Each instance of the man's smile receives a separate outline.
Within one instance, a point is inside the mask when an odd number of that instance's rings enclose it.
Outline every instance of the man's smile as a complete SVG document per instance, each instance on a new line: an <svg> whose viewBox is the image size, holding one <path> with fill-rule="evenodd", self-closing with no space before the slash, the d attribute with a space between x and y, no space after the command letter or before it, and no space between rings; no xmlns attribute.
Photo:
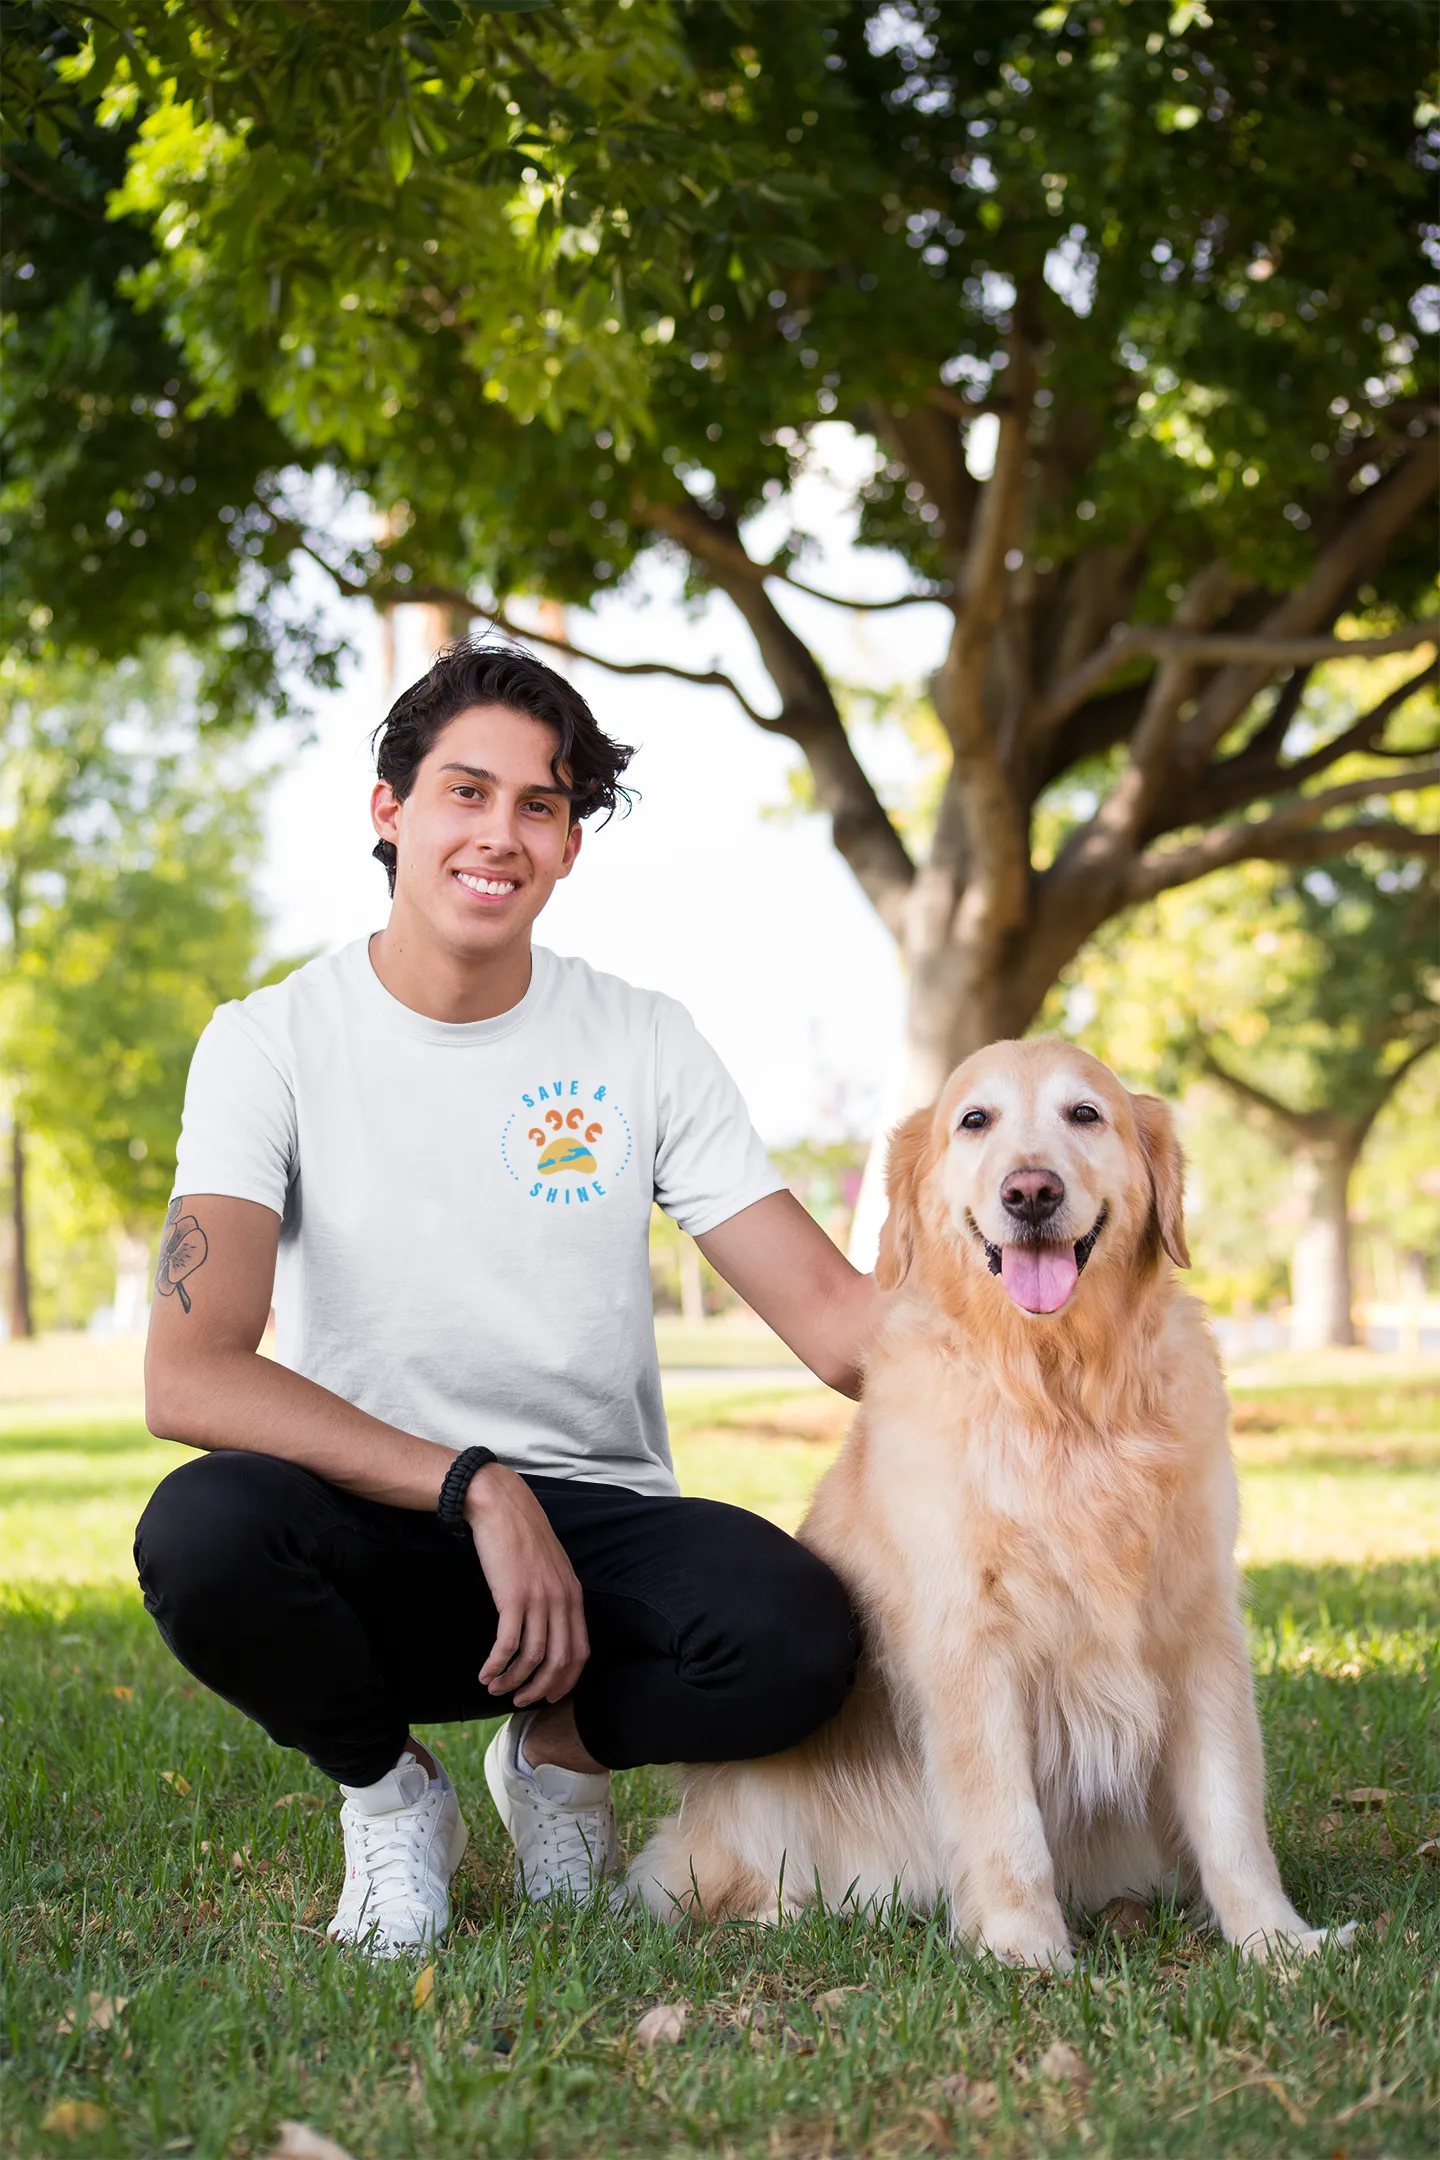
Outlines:
<svg viewBox="0 0 1440 2160"><path fill-rule="evenodd" d="M484 899L507 897L517 889L518 880L502 877L488 878L478 873L458 870L451 873L467 890Z"/></svg>

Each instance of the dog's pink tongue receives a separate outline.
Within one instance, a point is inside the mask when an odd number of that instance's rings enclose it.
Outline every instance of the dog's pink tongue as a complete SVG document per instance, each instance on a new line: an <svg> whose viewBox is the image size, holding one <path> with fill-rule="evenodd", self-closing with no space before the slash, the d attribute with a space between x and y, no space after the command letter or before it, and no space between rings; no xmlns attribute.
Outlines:
<svg viewBox="0 0 1440 2160"><path fill-rule="evenodd" d="M1033 1313L1052 1313L1064 1307L1076 1284L1079 1272L1073 1247L1069 1245L1039 1247L1006 1245L1001 1251L1001 1279L1013 1300L1024 1309Z"/></svg>

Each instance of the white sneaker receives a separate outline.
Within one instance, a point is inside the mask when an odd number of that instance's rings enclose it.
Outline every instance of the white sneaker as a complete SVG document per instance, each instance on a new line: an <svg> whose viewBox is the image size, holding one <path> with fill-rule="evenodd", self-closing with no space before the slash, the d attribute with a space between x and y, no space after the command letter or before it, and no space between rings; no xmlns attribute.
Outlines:
<svg viewBox="0 0 1440 2160"><path fill-rule="evenodd" d="M345 1888L327 1935L339 1941L361 1943L375 1956L392 1957L435 1942L449 1925L448 1883L467 1847L469 1835L450 1782L443 1770L432 1780L408 1750L384 1778L365 1788L341 1786L344 1797L341 1814L347 1865Z"/></svg>
<svg viewBox="0 0 1440 2160"><path fill-rule="evenodd" d="M485 1758L485 1775L494 1804L516 1848L516 1882L521 1893L538 1902L587 1900L619 1866L611 1780L607 1772L585 1774L542 1763L529 1773L521 1767L517 1750L535 1713L515 1713L492 1739Z"/></svg>

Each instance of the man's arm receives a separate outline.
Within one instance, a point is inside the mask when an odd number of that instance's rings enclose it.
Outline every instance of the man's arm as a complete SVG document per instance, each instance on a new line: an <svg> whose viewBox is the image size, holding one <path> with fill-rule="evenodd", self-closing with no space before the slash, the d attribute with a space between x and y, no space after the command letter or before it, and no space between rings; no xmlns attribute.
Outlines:
<svg viewBox="0 0 1440 2160"><path fill-rule="evenodd" d="M335 1486L374 1501L419 1511L433 1510L454 1452L387 1424L258 1352L272 1297L280 1220L270 1207L232 1197L198 1196L172 1201L162 1238L146 1355L146 1421L153 1434L205 1449L252 1451L297 1464ZM517 1705L560 1699L573 1687L588 1653L580 1587L546 1517L522 1479L495 1463L471 1480L465 1512L500 1619L496 1643L479 1676L495 1694L514 1692Z"/></svg>
<svg viewBox="0 0 1440 2160"><path fill-rule="evenodd" d="M855 1399L861 1394L863 1346L879 1320L885 1301L872 1276L859 1273L791 1193L780 1191L754 1203L695 1240L710 1264L826 1384Z"/></svg>

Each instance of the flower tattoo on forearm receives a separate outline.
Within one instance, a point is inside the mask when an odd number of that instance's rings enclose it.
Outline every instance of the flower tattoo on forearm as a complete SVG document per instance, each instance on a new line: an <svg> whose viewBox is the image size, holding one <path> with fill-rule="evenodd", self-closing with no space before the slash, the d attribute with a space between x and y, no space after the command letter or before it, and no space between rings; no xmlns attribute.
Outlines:
<svg viewBox="0 0 1440 2160"><path fill-rule="evenodd" d="M171 1200L165 1220L155 1278L156 1292L164 1298L178 1293L183 1312L189 1315L193 1302L185 1288L185 1280L203 1265L208 1253L208 1241L195 1216L181 1212L184 1206L183 1197L177 1197Z"/></svg>

